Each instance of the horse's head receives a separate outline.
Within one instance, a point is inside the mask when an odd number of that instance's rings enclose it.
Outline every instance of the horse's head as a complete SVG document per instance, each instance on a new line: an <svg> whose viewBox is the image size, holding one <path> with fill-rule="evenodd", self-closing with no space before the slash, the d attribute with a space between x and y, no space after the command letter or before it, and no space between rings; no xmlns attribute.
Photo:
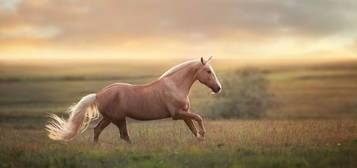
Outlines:
<svg viewBox="0 0 357 168"><path fill-rule="evenodd" d="M214 93L218 93L221 91L222 87L212 67L209 63L212 58L212 56L205 60L204 60L202 56L201 59L202 66L198 72L197 75L197 79L203 84L210 88Z"/></svg>

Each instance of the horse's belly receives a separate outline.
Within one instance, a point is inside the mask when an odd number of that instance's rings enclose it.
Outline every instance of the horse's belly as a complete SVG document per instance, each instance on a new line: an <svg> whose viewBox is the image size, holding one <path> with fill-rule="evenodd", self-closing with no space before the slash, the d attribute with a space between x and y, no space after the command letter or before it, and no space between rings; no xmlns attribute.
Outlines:
<svg viewBox="0 0 357 168"><path fill-rule="evenodd" d="M106 113L112 113L108 115L109 117L120 118L127 116L128 117L139 120L150 120L161 119L165 118L170 117L170 114L166 108L166 106L162 103L160 95L150 91L146 91L142 89L142 87L127 85L123 85L125 86L111 87L112 91L108 90L107 94L113 93L112 97L107 98L107 101L112 103L106 103L109 105L103 105L107 108L102 109L111 109Z"/></svg>
<svg viewBox="0 0 357 168"><path fill-rule="evenodd" d="M165 108L160 106L156 104L152 104L148 105L144 104L137 104L136 106L125 110L126 112L126 116L127 116L133 119L140 120L153 120L166 118L170 117L170 113Z"/></svg>

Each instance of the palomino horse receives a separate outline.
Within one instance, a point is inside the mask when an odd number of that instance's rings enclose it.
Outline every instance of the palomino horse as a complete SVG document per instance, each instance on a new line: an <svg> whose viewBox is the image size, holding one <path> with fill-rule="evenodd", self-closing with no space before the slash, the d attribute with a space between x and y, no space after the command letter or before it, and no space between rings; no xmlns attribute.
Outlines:
<svg viewBox="0 0 357 168"><path fill-rule="evenodd" d="M70 140L79 133L84 131L88 126L90 121L99 117L99 112L103 116L102 120L98 123L94 129L94 142L97 142L100 134L104 128L113 122L119 129L121 138L130 143L130 139L127 130L126 117L138 120L152 120L168 118L170 117L175 120L180 119L184 121L194 135L200 140L204 139L205 130L202 118L201 116L190 111L190 105L188 96L191 88L194 82L199 81L211 89L214 93L218 93L221 89L221 85L209 63L212 57L206 60L202 59L188 61L173 67L166 72L157 80L151 83L140 85L134 85L123 83L116 83L106 87L96 94L90 94L84 97L76 104L69 109L70 116L67 121L53 114L51 117L52 119L46 126L50 138L54 140ZM199 131L197 131L193 121L197 122L199 127Z"/></svg>

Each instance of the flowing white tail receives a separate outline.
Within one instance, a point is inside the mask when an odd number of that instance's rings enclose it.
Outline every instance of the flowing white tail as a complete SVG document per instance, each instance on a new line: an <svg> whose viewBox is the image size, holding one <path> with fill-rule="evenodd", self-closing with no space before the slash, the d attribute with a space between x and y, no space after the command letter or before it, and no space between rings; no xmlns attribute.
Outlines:
<svg viewBox="0 0 357 168"><path fill-rule="evenodd" d="M68 111L70 114L69 118L67 121L64 119L54 114L53 113L50 117L53 119L46 125L46 130L49 132L48 137L54 140L63 140L67 141L70 140L76 135L80 132L81 132L85 131L89 124L92 119L95 119L99 117L99 113L97 107L95 103L96 98L96 94L90 94L86 96L85 96L76 104L70 107Z"/></svg>

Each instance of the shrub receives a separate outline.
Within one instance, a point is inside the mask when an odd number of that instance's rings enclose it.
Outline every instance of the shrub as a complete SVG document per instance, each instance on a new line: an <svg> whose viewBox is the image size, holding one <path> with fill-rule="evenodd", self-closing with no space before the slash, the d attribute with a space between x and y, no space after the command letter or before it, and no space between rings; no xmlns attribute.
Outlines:
<svg viewBox="0 0 357 168"><path fill-rule="evenodd" d="M247 69L243 69L230 72L220 76L223 88L222 93L218 94L213 103L210 103L208 117L213 118L259 118L263 117L271 103L272 93L268 90L269 82L262 72L256 69L249 68Z"/></svg>

